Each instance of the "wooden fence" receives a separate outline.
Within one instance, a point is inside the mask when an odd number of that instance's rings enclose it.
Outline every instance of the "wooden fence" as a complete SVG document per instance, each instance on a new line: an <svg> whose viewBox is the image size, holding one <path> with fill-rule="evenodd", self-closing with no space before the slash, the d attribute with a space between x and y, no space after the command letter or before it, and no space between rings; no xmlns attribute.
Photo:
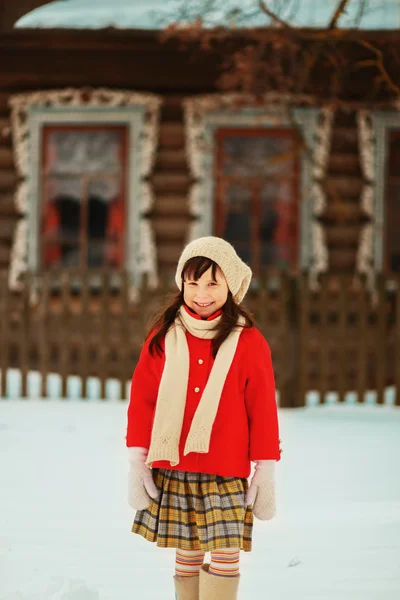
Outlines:
<svg viewBox="0 0 400 600"><path fill-rule="evenodd" d="M296 277L283 273L274 273L248 292L246 302L271 346L280 407L305 406L307 391L318 391L320 403L325 402L329 391L337 392L339 401L344 401L347 392L356 392L358 402L364 402L367 390L376 390L378 404L383 402L385 388L389 385L400 391L400 296L398 282L392 282L392 287L382 278L378 278L374 294L370 293L362 281L350 277L324 276L317 290L310 289L307 273ZM125 400L127 387L137 360L150 318L166 302L168 294L174 290L164 283L152 291L145 286L133 296L126 272L91 271L86 274L76 271L28 275L20 292L11 292L7 286L7 273L0 274L0 367L1 373L0 396L7 397L7 375L10 369L17 368L21 374L21 396L28 397L28 372L35 371L41 375L40 397L48 397L48 374L57 373L61 379L61 397L68 397L68 378L72 375L79 376L82 383L81 396L87 397L88 377L97 377L100 382L100 398L106 398L106 383L110 378L121 382L121 398ZM400 406L400 394L396 393L396 404Z"/></svg>
<svg viewBox="0 0 400 600"><path fill-rule="evenodd" d="M307 278L304 274L299 283L298 314L299 343L298 347L299 393L294 405L303 406L307 390L316 390L319 394L319 401L324 404L328 391L337 391L339 402L343 402L348 391L356 392L357 402L364 402L367 391L371 390L375 391L378 405L383 403L385 388L393 385L396 392L395 404L400 406L400 279L387 281L384 277L378 275L372 295L363 281L350 277L322 277L318 291L311 290L307 284Z"/></svg>

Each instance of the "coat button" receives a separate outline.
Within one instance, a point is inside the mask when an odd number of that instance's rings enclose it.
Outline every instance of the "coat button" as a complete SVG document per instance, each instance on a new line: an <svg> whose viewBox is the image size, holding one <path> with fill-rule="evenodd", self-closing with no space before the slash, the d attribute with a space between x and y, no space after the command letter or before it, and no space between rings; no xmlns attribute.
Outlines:
<svg viewBox="0 0 400 600"><path fill-rule="evenodd" d="M203 362L203 359L198 359L198 364L203 364L204 360Z"/></svg>
<svg viewBox="0 0 400 600"><path fill-rule="evenodd" d="M197 394L200 390L200 388L199 387L195 387L194 390Z"/></svg>

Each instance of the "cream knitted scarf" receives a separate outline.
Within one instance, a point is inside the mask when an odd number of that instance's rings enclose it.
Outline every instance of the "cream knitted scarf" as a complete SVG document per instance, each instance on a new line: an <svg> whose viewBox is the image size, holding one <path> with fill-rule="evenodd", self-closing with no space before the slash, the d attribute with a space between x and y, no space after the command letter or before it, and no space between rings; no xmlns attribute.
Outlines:
<svg viewBox="0 0 400 600"><path fill-rule="evenodd" d="M189 352L186 337L186 331L199 338L212 339L216 336L215 326L222 317L217 317L210 322L193 318L182 305L174 324L168 331L165 338L165 364L160 383L158 394L150 447L146 462L150 466L154 461L163 460L169 461L172 467L179 463L179 446L185 407L189 373ZM191 452L208 453L211 434L225 380L235 354L240 334L245 323L244 317L239 317L238 327L234 328L218 350L214 363L191 425L184 449L184 456Z"/></svg>

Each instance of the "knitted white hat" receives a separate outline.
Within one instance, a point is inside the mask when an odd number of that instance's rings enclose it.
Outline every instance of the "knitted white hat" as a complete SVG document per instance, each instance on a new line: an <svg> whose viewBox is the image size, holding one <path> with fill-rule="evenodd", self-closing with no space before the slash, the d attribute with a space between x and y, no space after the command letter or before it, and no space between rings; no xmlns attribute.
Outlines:
<svg viewBox="0 0 400 600"><path fill-rule="evenodd" d="M225 277L228 287L231 292L236 303L240 304L244 297L248 289L251 280L252 274L250 267L243 262L237 254L233 246L221 238L210 236L195 239L185 247L179 259L175 278L178 288L182 290L182 273L185 263L190 259L196 257L201 256L211 259L219 266Z"/></svg>

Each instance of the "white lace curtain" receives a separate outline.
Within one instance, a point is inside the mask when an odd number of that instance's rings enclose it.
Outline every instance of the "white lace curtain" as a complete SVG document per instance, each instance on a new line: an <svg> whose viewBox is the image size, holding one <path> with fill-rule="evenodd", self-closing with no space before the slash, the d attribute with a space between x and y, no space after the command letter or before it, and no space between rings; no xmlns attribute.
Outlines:
<svg viewBox="0 0 400 600"><path fill-rule="evenodd" d="M82 176L86 175L90 178L89 187L89 194L106 201L111 201L119 192L120 182L119 184L121 166L120 157L121 136L119 132L113 131L54 131L48 135L46 143L46 173L50 197L60 196L67 196L80 199L82 194Z"/></svg>

